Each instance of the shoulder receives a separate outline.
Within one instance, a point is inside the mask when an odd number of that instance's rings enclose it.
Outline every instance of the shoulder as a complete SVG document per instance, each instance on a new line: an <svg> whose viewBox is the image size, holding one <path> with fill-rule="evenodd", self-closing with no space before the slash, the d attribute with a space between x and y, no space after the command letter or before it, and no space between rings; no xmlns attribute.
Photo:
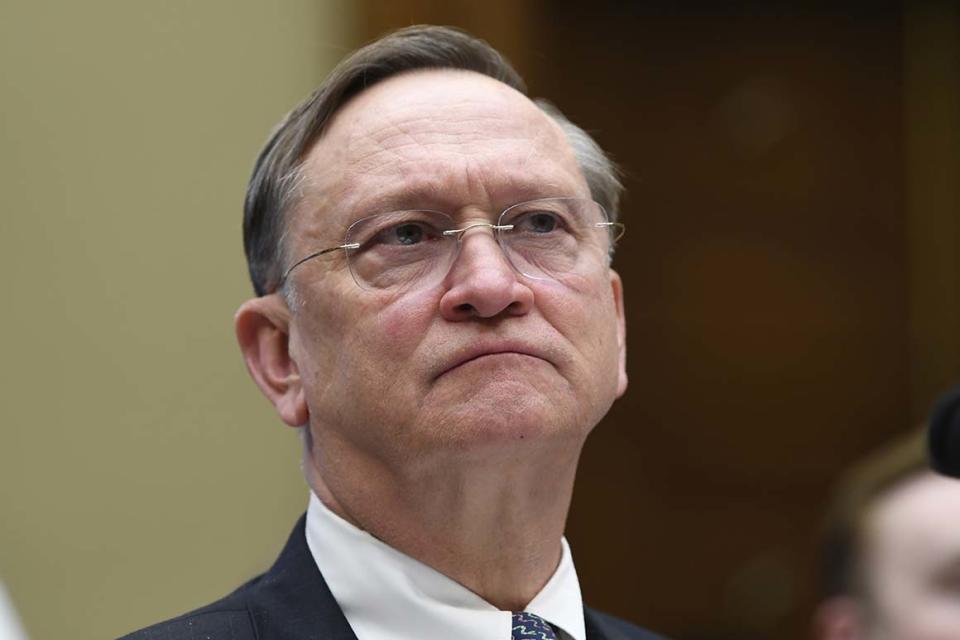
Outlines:
<svg viewBox="0 0 960 640"><path fill-rule="evenodd" d="M148 627L124 636L118 640L184 640L198 638L206 640L256 640L257 636L246 601L246 592L259 578L246 584L224 598L208 605L177 617Z"/></svg>
<svg viewBox="0 0 960 640"><path fill-rule="evenodd" d="M605 613L589 608L585 608L585 619L588 640L596 638L603 640L668 640L662 636L641 628L629 622Z"/></svg>
<svg viewBox="0 0 960 640"><path fill-rule="evenodd" d="M316 565L307 545L305 534L305 519L301 517L276 561L266 573L250 581L223 599L181 616L124 636L121 640L251 640L300 637L353 638L349 625Z"/></svg>

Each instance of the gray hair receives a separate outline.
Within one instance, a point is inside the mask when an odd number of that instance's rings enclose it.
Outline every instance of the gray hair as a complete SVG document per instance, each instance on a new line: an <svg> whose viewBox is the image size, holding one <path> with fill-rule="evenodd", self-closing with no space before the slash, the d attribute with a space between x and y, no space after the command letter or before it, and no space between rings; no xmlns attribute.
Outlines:
<svg viewBox="0 0 960 640"><path fill-rule="evenodd" d="M314 143L321 138L333 115L354 96L378 82L407 71L422 69L452 69L473 71L495 79L527 95L526 84L506 59L486 42L453 28L419 25L396 31L359 49L337 65L320 87L290 112L274 130L258 157L248 186L244 206L243 237L249 272L256 295L264 295L276 291L281 284L286 213L296 201L304 178L302 168L305 157ZM594 199L606 210L612 221L616 221L622 185L617 167L587 132L571 122L552 104L538 99L534 103L558 124L566 136Z"/></svg>

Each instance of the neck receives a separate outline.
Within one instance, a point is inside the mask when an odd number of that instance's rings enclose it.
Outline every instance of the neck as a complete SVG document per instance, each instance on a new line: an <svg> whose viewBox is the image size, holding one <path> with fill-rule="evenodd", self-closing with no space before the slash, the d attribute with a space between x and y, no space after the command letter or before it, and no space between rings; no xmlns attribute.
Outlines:
<svg viewBox="0 0 960 640"><path fill-rule="evenodd" d="M561 556L561 540L570 503L577 460L583 441L576 446L550 447L530 444L530 452L503 452L478 460L423 464L399 470L345 447L315 446L313 454L305 456L305 470L312 489L333 512L391 546L446 575L502 610L522 611L555 572Z"/></svg>

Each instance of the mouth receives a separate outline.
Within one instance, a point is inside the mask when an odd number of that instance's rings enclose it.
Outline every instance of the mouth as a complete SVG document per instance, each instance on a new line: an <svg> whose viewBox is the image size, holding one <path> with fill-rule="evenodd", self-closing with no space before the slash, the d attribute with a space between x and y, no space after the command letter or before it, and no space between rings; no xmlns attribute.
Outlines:
<svg viewBox="0 0 960 640"><path fill-rule="evenodd" d="M475 345L457 352L445 361L439 372L434 379L441 377L468 364L498 357L517 357L527 359L533 359L552 364L546 356L538 350L524 345L508 344L500 345Z"/></svg>

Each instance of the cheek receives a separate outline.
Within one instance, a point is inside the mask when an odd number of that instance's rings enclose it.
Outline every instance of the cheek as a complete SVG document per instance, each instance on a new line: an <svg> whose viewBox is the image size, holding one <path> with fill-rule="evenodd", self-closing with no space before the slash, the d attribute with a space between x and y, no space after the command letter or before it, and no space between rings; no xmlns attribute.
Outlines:
<svg viewBox="0 0 960 640"><path fill-rule="evenodd" d="M428 296L412 294L394 299L355 294L336 304L317 304L315 308L306 307L299 312L307 316L299 324L297 349L312 415L322 422L333 424L344 418L340 413L349 399L359 397L380 398L398 412L401 408L397 398L410 396L410 386L418 384L416 352L428 331L436 303ZM375 411L376 402L371 402L370 410Z"/></svg>
<svg viewBox="0 0 960 640"><path fill-rule="evenodd" d="M617 326L616 308L609 280L605 277L569 277L565 280L549 283L538 291L539 301L538 305L551 323L573 342L592 352L605 351L610 343L616 348Z"/></svg>
<svg viewBox="0 0 960 640"><path fill-rule="evenodd" d="M589 377L597 388L593 391L603 394L609 385L615 385L619 370L618 324L615 303L608 278L571 278L562 282L550 283L538 290L538 306L548 323L570 342L578 355L579 375Z"/></svg>
<svg viewBox="0 0 960 640"><path fill-rule="evenodd" d="M435 316L436 301L428 292L423 294L416 292L393 298L371 298L364 311L351 316L344 329L345 337L344 346L337 360L341 385L353 388L375 388L386 394L397 385L416 384L419 379L419 349L428 333Z"/></svg>
<svg viewBox="0 0 960 640"><path fill-rule="evenodd" d="M385 347L391 347L401 352L412 351L424 338L437 312L438 298L433 291L425 291L406 295L384 302L376 316L376 323L386 342Z"/></svg>

